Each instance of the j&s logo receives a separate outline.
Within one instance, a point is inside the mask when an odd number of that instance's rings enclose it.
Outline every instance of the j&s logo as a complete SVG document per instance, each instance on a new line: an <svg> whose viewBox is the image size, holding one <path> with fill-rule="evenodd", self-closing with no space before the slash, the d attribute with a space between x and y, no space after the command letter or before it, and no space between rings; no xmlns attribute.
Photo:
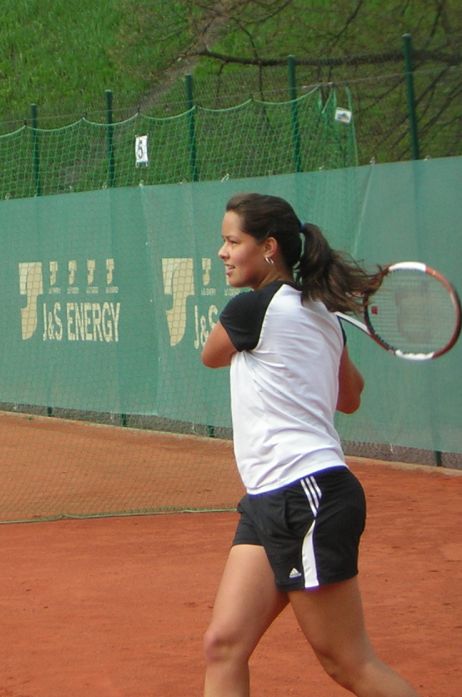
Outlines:
<svg viewBox="0 0 462 697"><path fill-rule="evenodd" d="M21 332L23 341L29 339L36 333L38 318L38 299L43 293L42 262L19 263L19 282L20 294L26 296L27 302L26 306L21 308Z"/></svg>
<svg viewBox="0 0 462 697"><path fill-rule="evenodd" d="M202 349L211 330L218 320L219 312L217 305L213 302L204 308L197 303L198 297L214 299L217 295L217 289L211 284L212 276L212 259L204 256L200 261L198 270L200 290L196 290L194 262L194 258L162 258L163 289L165 296L171 296L171 307L166 310L166 315L169 334L170 346L177 346L184 338L189 321L194 332L193 345L196 350ZM224 291L224 296L232 295L240 291L227 286ZM187 300L193 296L197 301L191 305ZM222 268L220 264L220 272Z"/></svg>
<svg viewBox="0 0 462 697"><path fill-rule="evenodd" d="M121 303L113 300L120 290L114 283L115 263L113 258L107 258L98 265L96 259L87 259L81 266L75 259L69 260L64 264L54 260L47 262L19 262L18 267L20 296L24 297L25 305L21 307L21 338L26 341L37 335L41 325L40 334L43 341L67 341L118 342ZM98 270L101 282L101 287L97 285Z"/></svg>
<svg viewBox="0 0 462 697"><path fill-rule="evenodd" d="M172 307L166 311L168 328L170 340L170 345L174 346L180 342L184 336L186 327L187 309L187 298L195 294L194 283L193 258L163 258L162 263L163 285L165 295L172 296Z"/></svg>
<svg viewBox="0 0 462 697"><path fill-rule="evenodd" d="M102 342L111 343L119 341L120 316L122 303L118 300L119 288L116 284L117 274L114 258L105 259L30 261L18 263L19 293L21 298L20 321L22 340L38 339L44 342ZM165 313L170 347L174 347L184 340L188 325L192 336L193 349L199 350L203 347L211 330L218 320L217 288L212 285L213 269L212 259L207 257L201 258L196 262L192 257L166 257L161 260L163 291L169 306ZM228 286L221 292L225 297L218 303L222 306L226 298L238 291Z"/></svg>

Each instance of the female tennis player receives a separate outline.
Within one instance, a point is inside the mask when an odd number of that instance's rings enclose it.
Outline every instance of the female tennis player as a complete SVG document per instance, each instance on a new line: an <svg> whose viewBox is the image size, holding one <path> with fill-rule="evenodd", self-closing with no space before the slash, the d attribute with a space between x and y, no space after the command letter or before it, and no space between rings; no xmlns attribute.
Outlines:
<svg viewBox="0 0 462 697"><path fill-rule="evenodd" d="M231 396L235 457L247 493L239 504L239 522L215 602L212 619L205 636L205 697L247 697L250 693L248 661L260 638L289 601L301 628L326 672L338 683L360 697L417 697L411 686L376 656L366 633L357 576L358 546L365 522L365 504L363 488L347 466L333 422L335 409L348 413L358 410L364 380L350 359L341 325L334 311L353 311L362 293L374 286L374 276L331 248L317 226L300 223L292 207L282 198L257 194L241 194L228 201L222 227L223 243L219 251L230 286L249 289L229 300L202 351L202 362L211 369L230 365Z"/></svg>

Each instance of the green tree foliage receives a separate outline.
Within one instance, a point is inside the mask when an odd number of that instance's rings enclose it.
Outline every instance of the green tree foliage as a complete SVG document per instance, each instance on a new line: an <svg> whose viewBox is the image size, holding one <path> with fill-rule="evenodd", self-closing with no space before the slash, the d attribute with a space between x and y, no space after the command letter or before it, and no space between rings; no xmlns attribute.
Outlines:
<svg viewBox="0 0 462 697"><path fill-rule="evenodd" d="M153 115L180 113L186 109L183 79L186 72L194 75L194 98L205 107L233 106L250 96L273 101L287 100L287 56L292 53L297 59L297 87L299 95L318 84L333 83L352 93L361 161L400 159L410 156L403 57L403 33L412 34L414 77L422 155L437 156L460 154L462 128L461 87L462 7L459 0L103 0L80 0L75 4L64 0L3 0L0 28L0 132L9 132L30 116L30 103L38 103L41 126L49 127L71 122L84 114L104 122L104 91L112 88L114 95L115 118L123 119L138 109Z"/></svg>

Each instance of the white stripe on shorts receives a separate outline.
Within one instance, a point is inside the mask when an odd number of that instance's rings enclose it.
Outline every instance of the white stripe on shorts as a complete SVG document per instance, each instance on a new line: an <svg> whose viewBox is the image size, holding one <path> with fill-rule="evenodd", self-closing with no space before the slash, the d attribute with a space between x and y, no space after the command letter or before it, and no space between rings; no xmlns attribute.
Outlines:
<svg viewBox="0 0 462 697"><path fill-rule="evenodd" d="M304 490L308 500L314 517L316 517L319 506L322 493L314 478L315 477L307 477L301 480L301 484Z"/></svg>
<svg viewBox="0 0 462 697"><path fill-rule="evenodd" d="M314 478L315 477L307 477L301 480L301 484L303 488L313 514L314 520L304 538L302 548L302 559L304 574L305 588L315 587L319 586L313 542L313 535L316 522L316 517L319 507L322 493Z"/></svg>

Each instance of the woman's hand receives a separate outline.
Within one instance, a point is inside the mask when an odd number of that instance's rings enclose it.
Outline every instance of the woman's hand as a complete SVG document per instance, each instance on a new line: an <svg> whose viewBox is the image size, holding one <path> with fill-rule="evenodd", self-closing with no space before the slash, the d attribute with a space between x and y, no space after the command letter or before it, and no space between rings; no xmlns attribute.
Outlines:
<svg viewBox="0 0 462 697"><path fill-rule="evenodd" d="M359 408L361 400L361 396L364 386L364 380L361 374L349 357L347 347L345 347L342 354L339 370L339 390L337 404L337 410L346 413L353 413Z"/></svg>

